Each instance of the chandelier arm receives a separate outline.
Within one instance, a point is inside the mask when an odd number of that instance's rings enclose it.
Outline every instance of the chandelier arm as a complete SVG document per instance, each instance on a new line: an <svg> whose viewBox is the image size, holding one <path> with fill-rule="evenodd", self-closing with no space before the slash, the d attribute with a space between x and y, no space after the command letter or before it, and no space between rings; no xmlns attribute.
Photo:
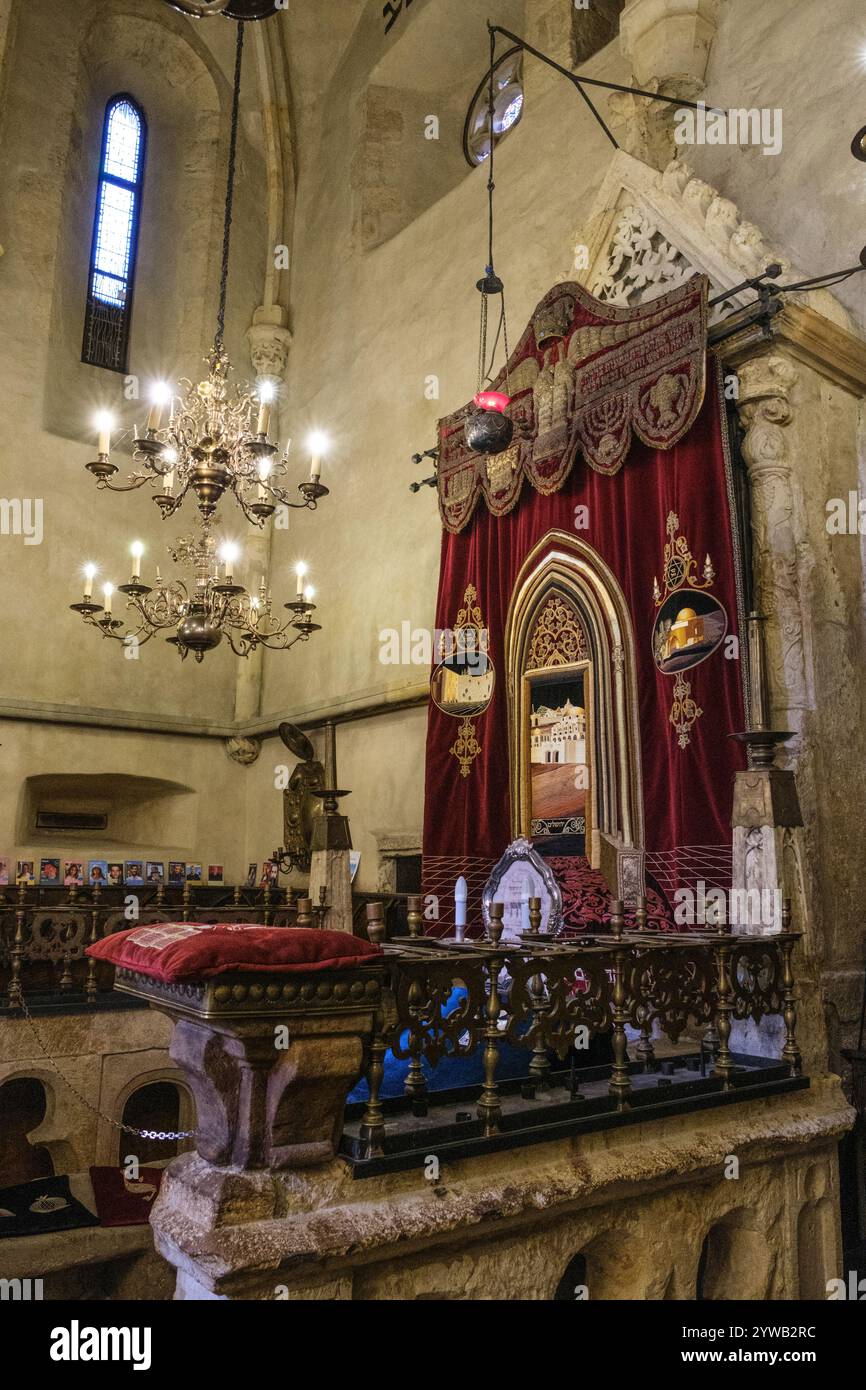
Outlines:
<svg viewBox="0 0 866 1390"><path fill-rule="evenodd" d="M116 492L128 492L139 489L144 485L155 481L153 476L135 473L127 476L127 484L114 484L104 477L97 480L97 490L110 490Z"/></svg>

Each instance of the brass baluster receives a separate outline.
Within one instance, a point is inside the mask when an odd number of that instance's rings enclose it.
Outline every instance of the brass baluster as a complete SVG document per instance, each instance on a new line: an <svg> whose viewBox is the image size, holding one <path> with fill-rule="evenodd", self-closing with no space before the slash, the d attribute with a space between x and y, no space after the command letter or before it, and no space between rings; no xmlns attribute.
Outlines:
<svg viewBox="0 0 866 1390"><path fill-rule="evenodd" d="M782 1057L787 1063L793 1076L800 1075L802 1068L802 1056L796 1040L796 1026L797 1014L794 987L795 983L792 965L793 950L796 943L796 937L780 942L782 952L783 966L783 1015L786 1031L786 1040L782 1052ZM791 929L791 904L789 899L784 899L781 924L784 933L789 933Z"/></svg>
<svg viewBox="0 0 866 1390"><path fill-rule="evenodd" d="M379 1093L384 1074L384 1060L386 1049L381 1030L381 1019L377 1013L373 1026L374 1030L370 1045L367 1078L369 1095L360 1126L360 1136L368 1145L368 1156L381 1153L385 1134L384 1115Z"/></svg>
<svg viewBox="0 0 866 1390"><path fill-rule="evenodd" d="M501 959L495 953L487 961L489 990L486 1008L485 1044L483 1057L484 1081L477 1107L478 1114L483 1123L485 1136L496 1133L501 1125L501 1104L495 1076L498 1065L500 1041L498 1022L500 1007L498 988L498 978L501 965ZM490 905L490 918L488 926L488 934L495 947L499 945L504 927L504 904L495 902Z"/></svg>
<svg viewBox="0 0 866 1390"><path fill-rule="evenodd" d="M263 915L263 924L266 926L270 924L272 914L271 911L271 885L269 881L264 884L263 899L264 908Z"/></svg>
<svg viewBox="0 0 866 1390"><path fill-rule="evenodd" d="M165 884L163 880L160 880L157 885L155 897L155 905L158 911L163 911L165 900Z"/></svg>
<svg viewBox="0 0 866 1390"><path fill-rule="evenodd" d="M22 964L24 956L24 932L26 916L26 885L22 883L18 885L15 918L15 929L14 938L11 954L11 969L9 989L9 1002L11 1008L20 1006L22 999L21 976Z"/></svg>
<svg viewBox="0 0 866 1390"><path fill-rule="evenodd" d="M725 1090L730 1089L734 1070L734 1064L729 1044L732 1025L731 1020L733 991L730 976L730 963L731 947L726 945L719 945L715 950L717 965L717 1000L715 1021L718 1043L714 1066L715 1074L721 1078Z"/></svg>
<svg viewBox="0 0 866 1390"><path fill-rule="evenodd" d="M652 1035L653 1028L652 1019L652 996L650 992L646 996L637 1001L636 1013L640 1026L640 1038L636 1048L636 1055L645 1073L656 1071L656 1063ZM640 969L640 957L634 963L635 967L632 976L632 983L635 994L639 989L640 981L644 978ZM649 978L651 984L653 975L650 970ZM639 926L638 931L644 930ZM652 959L651 955L647 958Z"/></svg>
<svg viewBox="0 0 866 1390"><path fill-rule="evenodd" d="M530 927L531 934L536 935L540 932L542 918L541 901L540 897L530 897L528 900Z"/></svg>
<svg viewBox="0 0 866 1390"><path fill-rule="evenodd" d="M408 1048L410 1056L410 1063L403 1091L414 1100L420 1100L427 1096L427 1084L421 1061L424 1040L421 1022L423 1009L425 1002L425 992L420 979L417 975L413 979L408 992L408 1009L411 1021Z"/></svg>
<svg viewBox="0 0 866 1390"><path fill-rule="evenodd" d="M71 966L71 954L69 950L65 950L63 957L63 969L61 974L59 987L61 993L66 993L72 991L74 985L74 981Z"/></svg>
<svg viewBox="0 0 866 1390"><path fill-rule="evenodd" d="M95 1005L97 998L97 962L93 956L89 956L85 984L85 995L88 1004ZM99 939L99 915L97 909L92 907L90 915L89 945L95 945Z"/></svg>
<svg viewBox="0 0 866 1390"><path fill-rule="evenodd" d="M627 999L625 983L625 967L627 954L625 950L619 949L614 952L613 1028L612 1040L613 1062L609 1086L609 1092L616 1102L618 1110L627 1109L631 1085L625 1025L628 1018ZM615 936L622 937L622 902L615 900L611 924ZM616 922L620 930L614 929Z"/></svg>
<svg viewBox="0 0 866 1390"><path fill-rule="evenodd" d="M528 989L533 1005L533 1027L537 1029L533 1052L529 1067L529 1074L536 1082L539 1087L546 1087L549 1083L551 1065L545 1042L544 1018L549 1008L543 974L539 971L528 980Z"/></svg>
<svg viewBox="0 0 866 1390"><path fill-rule="evenodd" d="M419 894L409 894L407 898L407 922L409 937L416 938L423 936L422 916L423 896Z"/></svg>
<svg viewBox="0 0 866 1390"><path fill-rule="evenodd" d="M190 920L190 910L192 902L192 886L189 880L184 880L182 895L182 919L185 923Z"/></svg>
<svg viewBox="0 0 866 1390"><path fill-rule="evenodd" d="M235 907L240 907L242 902L242 890L241 885L236 885L233 890L232 901L232 905Z"/></svg>
<svg viewBox="0 0 866 1390"><path fill-rule="evenodd" d="M297 911L296 926L299 928L305 928L312 927L313 923L312 910L312 899L304 895L297 900Z"/></svg>

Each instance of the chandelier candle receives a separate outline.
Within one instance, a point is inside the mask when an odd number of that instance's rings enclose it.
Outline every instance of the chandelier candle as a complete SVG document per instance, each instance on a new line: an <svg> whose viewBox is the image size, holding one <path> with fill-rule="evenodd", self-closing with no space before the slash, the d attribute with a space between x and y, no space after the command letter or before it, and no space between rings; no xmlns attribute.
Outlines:
<svg viewBox="0 0 866 1390"><path fill-rule="evenodd" d="M96 421L98 432L98 436L97 451L100 456L108 456L110 452L110 438L113 421L112 417L108 414L104 412L97 416Z"/></svg>
<svg viewBox="0 0 866 1390"><path fill-rule="evenodd" d="M87 564L84 568L85 579L84 596L85 601L92 599L93 582L96 572L96 567L91 564Z"/></svg>

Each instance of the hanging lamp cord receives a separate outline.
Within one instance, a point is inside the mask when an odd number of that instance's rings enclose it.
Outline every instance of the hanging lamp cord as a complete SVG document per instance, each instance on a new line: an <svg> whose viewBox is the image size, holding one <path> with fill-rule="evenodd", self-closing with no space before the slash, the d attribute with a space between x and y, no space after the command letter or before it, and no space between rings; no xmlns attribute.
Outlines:
<svg viewBox="0 0 866 1390"><path fill-rule="evenodd" d="M232 221L239 115L239 108L244 38L244 21L238 21L237 28L236 51L228 167L226 193L219 302L215 347L219 353L223 348Z"/></svg>
<svg viewBox="0 0 866 1390"><path fill-rule="evenodd" d="M494 258L494 196L495 190L494 167L495 132L494 128L495 106L496 33L493 26L489 26L490 52L488 95L489 160L487 185L488 199L488 258L485 280L495 279ZM479 393L492 379L493 365L500 336L502 336L505 356L505 390L509 395L508 344L504 288L500 281L501 308L500 319L489 363L487 364L488 294L486 289L482 289L482 299L478 383Z"/></svg>

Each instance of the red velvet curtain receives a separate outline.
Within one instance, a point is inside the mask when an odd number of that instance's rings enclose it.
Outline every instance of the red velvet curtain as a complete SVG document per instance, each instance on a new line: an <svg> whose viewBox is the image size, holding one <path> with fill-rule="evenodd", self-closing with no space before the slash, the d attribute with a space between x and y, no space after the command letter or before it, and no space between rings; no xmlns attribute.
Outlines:
<svg viewBox="0 0 866 1390"><path fill-rule="evenodd" d="M682 847L729 847L734 771L743 765L740 747L728 735L744 728L741 660L727 656L725 643L702 663L683 672L702 714L691 727L689 744L681 749L670 717L675 679L657 670L651 641L657 612L653 591L654 576L662 581L667 516L674 511L701 572L707 552L717 573L710 592L726 609L729 634L738 635L740 621L733 527L731 476L717 369L710 359L705 400L695 423L680 443L665 451L652 450L635 438L622 470L614 476L599 475L579 458L560 492L542 496L526 482L515 510L496 519L481 501L464 531L443 536L436 627L452 628L468 584L474 585L489 638L497 685L487 711L474 720L481 751L465 777L452 750L461 723L430 704L427 740L424 861L447 856L449 873L460 861L486 863L499 857L511 840L506 674L503 636L515 579L526 556L552 530L574 531L577 505L588 507L588 526L577 534L597 551L616 576L628 602L636 649L646 848L672 856Z"/></svg>

